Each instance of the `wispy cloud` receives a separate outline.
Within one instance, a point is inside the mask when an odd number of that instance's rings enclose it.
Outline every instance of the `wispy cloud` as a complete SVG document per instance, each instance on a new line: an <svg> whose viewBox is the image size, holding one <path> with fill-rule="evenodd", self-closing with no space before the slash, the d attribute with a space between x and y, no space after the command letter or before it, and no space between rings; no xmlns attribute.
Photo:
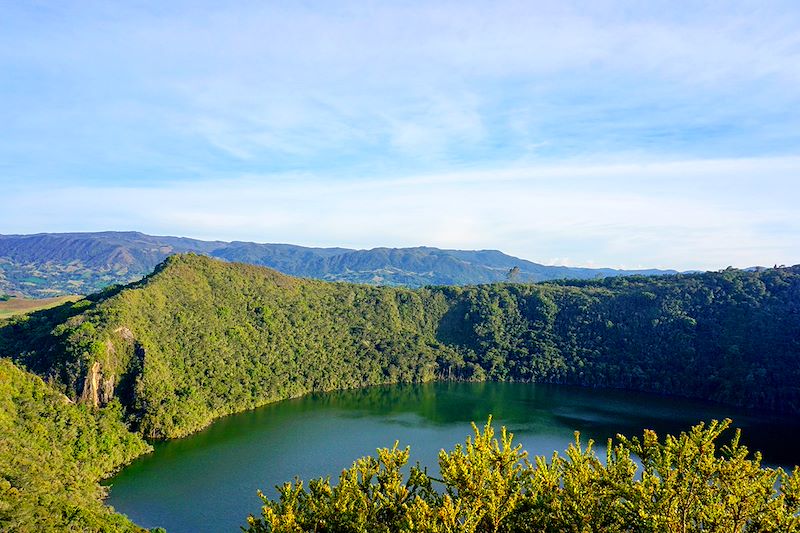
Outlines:
<svg viewBox="0 0 800 533"><path fill-rule="evenodd" d="M263 242L290 242L310 245L367 247L428 245L463 248L498 248L533 260L563 262L568 258L573 264L636 267L718 268L759 264L800 262L800 211L796 207L800 168L800 158L686 161L646 164L533 166L405 177L389 181L353 180L343 183L312 175L250 176L234 180L166 183L156 186L59 187L46 193L22 187L0 205L9 218L4 230L26 232L56 227L68 230L133 227L154 233L170 233L203 238L248 239Z"/></svg>
<svg viewBox="0 0 800 533"><path fill-rule="evenodd" d="M31 3L3 4L0 20L0 188L0 231L121 228L212 237L358 246L423 244L500 248L534 259L565 258L581 263L701 267L797 261L797 211L800 140L800 11L795 2L662 3L650 2L503 2L301 3Z"/></svg>
<svg viewBox="0 0 800 533"><path fill-rule="evenodd" d="M789 153L800 145L800 11L791 3L706 5L615 3L532 5L526 2L365 4L355 3L201 5L196 3L169 6L87 3L68 8L54 4L6 6L6 26L0 38L0 64L10 82L2 92L7 139L0 147L3 158L17 161L20 173L61 173L72 178L99 174L102 165L128 179L143 169L140 154L164 177L176 177L176 166L200 160L206 168L225 169L238 163L263 171L306 168L376 166L391 158L391 167L413 169L419 159L442 166L489 160L544 158L631 151L713 157Z"/></svg>

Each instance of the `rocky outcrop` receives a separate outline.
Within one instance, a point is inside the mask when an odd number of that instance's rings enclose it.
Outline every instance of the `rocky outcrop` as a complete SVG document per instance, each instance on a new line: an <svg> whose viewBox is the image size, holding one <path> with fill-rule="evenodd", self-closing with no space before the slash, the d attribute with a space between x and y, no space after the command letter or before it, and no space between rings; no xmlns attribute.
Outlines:
<svg viewBox="0 0 800 533"><path fill-rule="evenodd" d="M101 366L99 361L95 361L88 371L84 381L83 391L81 395L81 401L91 403L94 407L100 406L99 391L101 375L100 370Z"/></svg>
<svg viewBox="0 0 800 533"><path fill-rule="evenodd" d="M103 366L100 361L94 361L89 369L84 380L83 390L80 398L82 402L89 403L95 407L103 406L110 402L114 395L115 381L115 376L113 372L104 372ZM107 354L113 354L115 350L112 342L109 339L106 343Z"/></svg>
<svg viewBox="0 0 800 533"><path fill-rule="evenodd" d="M134 336L130 329L126 327L122 326L115 329L114 332L120 335L120 337L126 341L130 342L134 342Z"/></svg>

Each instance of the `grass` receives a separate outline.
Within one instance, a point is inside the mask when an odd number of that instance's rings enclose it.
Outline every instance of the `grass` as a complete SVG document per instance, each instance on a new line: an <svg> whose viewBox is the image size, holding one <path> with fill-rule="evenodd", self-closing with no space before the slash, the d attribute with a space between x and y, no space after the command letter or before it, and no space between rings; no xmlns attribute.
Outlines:
<svg viewBox="0 0 800 533"><path fill-rule="evenodd" d="M83 297L78 295L63 296L39 299L15 297L4 301L0 300L0 319L4 319L16 315L28 313L35 311L54 307L70 301L75 301Z"/></svg>

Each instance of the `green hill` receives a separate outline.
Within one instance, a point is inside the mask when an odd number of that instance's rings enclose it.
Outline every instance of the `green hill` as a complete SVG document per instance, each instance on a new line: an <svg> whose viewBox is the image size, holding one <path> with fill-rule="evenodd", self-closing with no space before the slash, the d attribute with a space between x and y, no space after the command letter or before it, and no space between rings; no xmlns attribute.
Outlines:
<svg viewBox="0 0 800 533"><path fill-rule="evenodd" d="M97 531L120 532L142 530L101 504L100 499L104 492L96 481L148 450L149 446L137 435L129 432L121 420L122 413L118 402L113 402L102 410L95 410L86 405L76 405L44 383L41 379L16 367L8 360L0 359L0 478L0 530L37 533L48 531Z"/></svg>
<svg viewBox="0 0 800 533"><path fill-rule="evenodd" d="M448 306L444 295L426 290L395 289L330 283L288 277L263 268L222 262L197 255L172 256L155 274L135 285L9 324L0 336L1 353L14 355L28 367L63 384L68 395L101 404L118 395L144 435L151 437L178 437L201 428L219 416L312 391L323 391L388 382L433 380L439 359L456 357L455 350L435 341L436 325Z"/></svg>
<svg viewBox="0 0 800 533"><path fill-rule="evenodd" d="M29 524L89 524L72 528L96 531L135 527L100 505L97 479L147 449L140 437L125 430L125 422L145 438L176 438L196 431L220 416L304 393L387 383L441 379L537 381L652 391L796 413L800 406L800 267L656 277L609 278L601 280L411 289L335 283L289 277L266 268L226 262L192 254L171 256L143 281L0 323L0 397L4 440L0 452L0 525L23 524L10 530L39 530ZM49 384L9 363L8 359L45 379ZM18 450L33 445L30 461Z"/></svg>
<svg viewBox="0 0 800 533"><path fill-rule="evenodd" d="M703 398L737 405L800 412L800 267L755 272L736 271L651 278L639 277L584 281L410 289L366 286L292 278L261 267L229 263L189 254L171 257L144 281L11 322L0 331L0 353L61 384L68 395L102 405L117 396L140 431L148 437L173 438L195 431L220 416L300 394L383 383L440 379L536 381L634 389Z"/></svg>

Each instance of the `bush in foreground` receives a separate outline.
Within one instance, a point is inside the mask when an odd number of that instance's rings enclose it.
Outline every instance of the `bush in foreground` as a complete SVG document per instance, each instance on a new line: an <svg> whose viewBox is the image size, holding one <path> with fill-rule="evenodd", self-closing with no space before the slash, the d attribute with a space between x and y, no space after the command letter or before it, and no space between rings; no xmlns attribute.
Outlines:
<svg viewBox="0 0 800 533"><path fill-rule="evenodd" d="M605 463L596 454L591 440L583 447L578 434L563 456L555 452L550 460L537 456L532 464L520 445L515 445L504 427L497 439L490 419L482 431L473 424L474 435L448 453L443 450L439 454L440 479L431 476L417 465L405 470L410 449L378 449L376 457L363 457L341 473L336 487L327 479L311 480L307 489L300 479L279 488L279 499L274 501L259 493L264 503L260 517L249 516L247 532L314 532L589 532L602 531L681 532L800 531L800 470L796 467L792 475L762 466L760 454L751 455L740 442L738 429L730 443L717 448L716 439L730 426L731 420L697 425L687 432L659 440L655 433L646 429L641 438L617 437L616 442L609 439Z"/></svg>

